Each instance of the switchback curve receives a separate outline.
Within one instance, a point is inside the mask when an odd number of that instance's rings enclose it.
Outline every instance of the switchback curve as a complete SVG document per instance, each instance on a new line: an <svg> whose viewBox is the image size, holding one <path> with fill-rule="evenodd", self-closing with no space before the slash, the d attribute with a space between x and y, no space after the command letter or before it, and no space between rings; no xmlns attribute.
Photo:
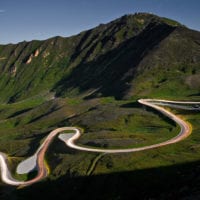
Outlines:
<svg viewBox="0 0 200 200"><path fill-rule="evenodd" d="M74 133L68 135L68 139L62 139L65 137L59 137L65 142L68 147L79 150L84 151L104 153L127 153L141 151L156 148L167 145L171 144L176 143L184 139L190 135L192 130L191 125L183 120L179 117L159 105L164 105L169 106L169 105L186 104L191 104L193 105L200 104L200 102L192 102L170 101L166 100L148 99L141 99L137 101L143 105L144 105L152 108L160 112L174 121L179 125L181 129L178 135L164 142L147 146L134 148L124 149L104 149L88 147L80 146L76 145L75 142L81 135L81 133L79 129L75 127L64 127L58 128L54 130L49 134L40 147L36 153L37 158L36 160L37 170L38 172L36 177L30 180L26 181L21 181L17 180L12 177L7 165L7 156L3 153L0 152L0 160L1 178L3 182L10 185L19 186L27 186L39 181L48 175L48 170L45 164L44 159L45 153L55 136L64 131L74 131Z"/></svg>

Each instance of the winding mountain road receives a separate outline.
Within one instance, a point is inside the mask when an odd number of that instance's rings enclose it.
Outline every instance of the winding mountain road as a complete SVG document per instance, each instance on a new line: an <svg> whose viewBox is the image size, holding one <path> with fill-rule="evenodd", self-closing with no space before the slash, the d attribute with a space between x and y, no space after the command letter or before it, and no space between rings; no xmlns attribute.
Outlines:
<svg viewBox="0 0 200 200"><path fill-rule="evenodd" d="M183 120L179 117L162 107L160 106L167 106L174 105L171 107L176 107L177 104L183 105L186 104L186 106L190 104L195 105L200 104L200 102L193 102L171 101L166 100L146 99L141 99L137 101L144 105L152 108L160 112L166 116L171 119L179 125L181 129L178 135L166 141L160 143L147 146L134 148L124 149L104 149L89 147L79 146L75 144L75 141L82 135L79 129L75 127L66 127L58 128L52 131L47 137L39 148L35 154L37 158L36 160L37 172L38 172L36 177L30 180L26 181L20 181L13 178L8 168L7 161L7 156L3 153L0 152L0 162L1 178L3 182L10 185L19 186L27 186L39 181L48 175L48 169L45 163L44 159L45 153L53 140L59 133L66 131L72 131L75 133L65 134L67 137L62 134L58 137L65 142L68 147L79 150L84 151L104 153L127 153L141 151L156 148L167 145L171 144L176 143L184 139L190 135L192 130L191 125ZM180 107L184 109L184 106ZM199 110L199 108L196 109Z"/></svg>

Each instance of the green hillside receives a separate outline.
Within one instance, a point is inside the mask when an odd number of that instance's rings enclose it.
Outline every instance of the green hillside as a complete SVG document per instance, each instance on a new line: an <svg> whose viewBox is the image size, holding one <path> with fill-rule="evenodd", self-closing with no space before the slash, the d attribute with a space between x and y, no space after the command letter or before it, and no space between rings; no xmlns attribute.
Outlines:
<svg viewBox="0 0 200 200"><path fill-rule="evenodd" d="M114 96L119 99L126 97L143 96L157 96L161 95L169 97L174 96L175 92L181 84L182 88L177 95L182 97L193 94L199 94L199 84L198 80L199 68L199 33L188 29L174 21L148 14L142 13L143 14L126 15L118 19L107 24L102 24L95 28L81 33L75 36L67 38L57 37L42 41L22 42L18 44L0 45L0 102L13 102L39 95L43 96L51 92L55 93L58 96L79 96L83 97L104 96Z"/></svg>

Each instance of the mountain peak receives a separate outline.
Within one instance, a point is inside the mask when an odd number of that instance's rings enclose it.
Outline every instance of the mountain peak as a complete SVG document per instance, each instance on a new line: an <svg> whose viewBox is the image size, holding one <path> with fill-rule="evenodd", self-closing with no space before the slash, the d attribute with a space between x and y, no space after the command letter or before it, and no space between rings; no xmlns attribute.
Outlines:
<svg viewBox="0 0 200 200"><path fill-rule="evenodd" d="M87 97L94 96L114 96L117 98L123 98L127 96L142 95L150 95L159 91L159 88L167 91L171 86L171 82L166 81L170 77L182 73L183 77L178 80L180 85L192 84L190 80L196 80L197 75L191 78L189 75L196 75L200 61L199 54L199 33L185 28L179 23L170 19L157 16L150 13L137 13L123 16L106 24L102 24L92 29L84 31L74 36L66 38L60 37L56 37L43 41L38 41L24 42L14 45L0 45L0 93L1 101L15 102L32 96L51 91L55 92L57 96L74 96L79 95ZM192 90L186 90L189 95ZM186 69L188 65L192 69ZM180 82L185 79L184 83Z"/></svg>
<svg viewBox="0 0 200 200"><path fill-rule="evenodd" d="M138 24L143 25L143 24L147 24L151 22L160 22L165 23L172 26L181 26L183 25L178 22L169 18L163 17L158 16L152 13L142 12L137 12L139 13L131 14L127 14L119 18L119 20L125 20L138 22Z"/></svg>
<svg viewBox="0 0 200 200"><path fill-rule="evenodd" d="M142 13L129 14L123 15L123 16L112 21L106 24L100 24L100 25L96 27L96 31L99 32L103 32L103 31L107 34L112 34L112 36L118 38L120 41L122 38L127 39L128 39L137 35L138 34L148 26L152 26L156 24L164 24L173 27L183 26L178 22L168 18L162 17L160 17L151 13L144 13L140 12ZM95 30L94 28L93 31Z"/></svg>

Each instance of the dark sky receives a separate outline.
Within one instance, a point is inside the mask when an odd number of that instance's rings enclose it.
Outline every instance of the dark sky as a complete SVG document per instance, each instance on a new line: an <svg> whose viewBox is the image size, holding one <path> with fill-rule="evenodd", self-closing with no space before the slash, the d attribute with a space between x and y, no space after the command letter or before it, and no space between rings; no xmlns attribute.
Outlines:
<svg viewBox="0 0 200 200"><path fill-rule="evenodd" d="M149 12L157 15L174 19L193 29L200 30L200 0L98 0L100 1L94 0L0 0L0 23L1 27L0 36L0 44L15 43L25 40L27 41L35 39L44 39L58 35L63 36L69 36L94 27L102 23L106 23L125 14L129 14L137 12Z"/></svg>

